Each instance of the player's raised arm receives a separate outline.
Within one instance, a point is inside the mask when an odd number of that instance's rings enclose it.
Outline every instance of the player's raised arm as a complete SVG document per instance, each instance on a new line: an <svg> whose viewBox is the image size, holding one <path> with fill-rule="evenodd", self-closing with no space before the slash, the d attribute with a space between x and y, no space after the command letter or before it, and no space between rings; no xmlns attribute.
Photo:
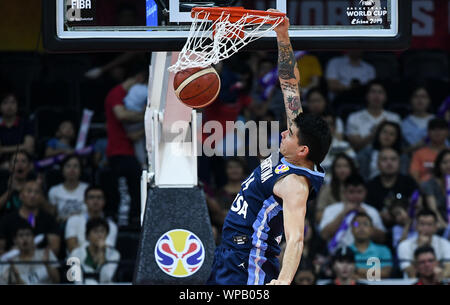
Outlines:
<svg viewBox="0 0 450 305"><path fill-rule="evenodd" d="M277 35L278 51L278 72L280 84L284 99L288 128L292 125L293 120L297 115L303 111L301 105L300 98L299 83L300 77L292 47L290 42L290 38L288 33L289 23L289 19L286 17L284 21L274 29Z"/></svg>

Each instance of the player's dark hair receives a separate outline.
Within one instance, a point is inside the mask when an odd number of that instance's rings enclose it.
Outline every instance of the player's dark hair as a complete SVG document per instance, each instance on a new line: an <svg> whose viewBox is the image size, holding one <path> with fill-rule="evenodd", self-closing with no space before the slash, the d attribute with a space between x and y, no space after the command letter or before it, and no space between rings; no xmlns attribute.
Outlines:
<svg viewBox="0 0 450 305"><path fill-rule="evenodd" d="M315 164L318 165L322 162L328 152L332 139L330 131L327 123L319 116L314 115L310 114L300 113L294 120L294 122L298 128L298 132L299 144L302 145L308 146L309 150L307 158Z"/></svg>
<svg viewBox="0 0 450 305"><path fill-rule="evenodd" d="M447 154L450 154L450 149L446 148L439 153L435 160L434 164L433 173L436 178L442 178L443 176L443 174L440 168L444 158Z"/></svg>
<svg viewBox="0 0 450 305"><path fill-rule="evenodd" d="M107 221L103 218L90 218L86 224L86 238L88 238L89 234L92 230L96 228L101 227L105 228L107 236L109 233L109 225Z"/></svg>
<svg viewBox="0 0 450 305"><path fill-rule="evenodd" d="M344 186L346 187L351 186L361 186L361 185L365 187L366 185L364 180L360 175L356 173L357 174L353 174L348 177L347 178L344 182Z"/></svg>
<svg viewBox="0 0 450 305"><path fill-rule="evenodd" d="M418 247L414 252L414 257L417 261L418 256L425 253L432 253L435 258L436 258L436 255L433 247L428 245L426 245L424 246Z"/></svg>

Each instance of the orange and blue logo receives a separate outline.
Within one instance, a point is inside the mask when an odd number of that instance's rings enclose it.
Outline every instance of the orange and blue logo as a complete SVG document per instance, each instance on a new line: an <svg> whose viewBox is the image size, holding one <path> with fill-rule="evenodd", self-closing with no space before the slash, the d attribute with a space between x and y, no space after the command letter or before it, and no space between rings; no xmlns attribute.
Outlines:
<svg viewBox="0 0 450 305"><path fill-rule="evenodd" d="M186 277L190 276L200 269L204 261L205 255L204 247L200 239L193 233L187 230L180 229L176 229L167 232L162 235L156 243L155 252L155 258L158 265L162 271L171 276L176 277Z"/></svg>
<svg viewBox="0 0 450 305"><path fill-rule="evenodd" d="M288 166L284 164L281 164L276 167L275 172L276 174L280 174L286 172L290 169L289 166Z"/></svg>

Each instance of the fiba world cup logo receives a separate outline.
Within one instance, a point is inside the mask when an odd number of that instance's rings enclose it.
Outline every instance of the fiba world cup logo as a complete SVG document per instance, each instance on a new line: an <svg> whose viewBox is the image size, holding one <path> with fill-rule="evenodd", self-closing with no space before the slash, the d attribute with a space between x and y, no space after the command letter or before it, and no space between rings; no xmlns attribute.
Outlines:
<svg viewBox="0 0 450 305"><path fill-rule="evenodd" d="M156 243L155 252L155 258L158 265L162 271L171 276L176 277L186 277L190 276L200 269L204 261L205 255L204 247L200 239L193 233L189 231L181 229L176 229L167 232L162 235Z"/></svg>

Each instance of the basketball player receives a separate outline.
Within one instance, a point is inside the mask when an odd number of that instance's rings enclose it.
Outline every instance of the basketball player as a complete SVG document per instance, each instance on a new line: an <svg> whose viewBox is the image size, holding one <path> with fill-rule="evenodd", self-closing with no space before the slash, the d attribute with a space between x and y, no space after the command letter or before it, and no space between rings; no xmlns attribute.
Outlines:
<svg viewBox="0 0 450 305"><path fill-rule="evenodd" d="M283 94L287 117L287 130L282 133L279 161L275 162L272 156L263 161L243 183L241 189L236 197L226 218L223 227L221 244L217 247L210 277L207 283L233 285L254 284L289 285L293 279L299 264L303 248L304 223L308 196L319 191L324 179L324 173L319 165L327 153L331 142L331 136L327 124L320 118L302 113L298 84L299 74L288 34L289 20L286 18L276 29L279 55L278 60L279 79ZM279 244L284 233L286 244L280 272L280 263L276 257L280 252Z"/></svg>

